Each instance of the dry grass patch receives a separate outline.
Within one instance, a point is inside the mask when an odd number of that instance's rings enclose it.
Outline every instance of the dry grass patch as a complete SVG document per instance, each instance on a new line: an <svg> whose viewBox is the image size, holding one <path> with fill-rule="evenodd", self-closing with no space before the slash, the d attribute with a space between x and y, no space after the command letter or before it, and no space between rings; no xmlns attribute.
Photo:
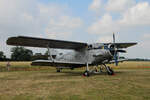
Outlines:
<svg viewBox="0 0 150 100"><path fill-rule="evenodd" d="M122 63L119 63L119 66L115 67L117 66L114 66L114 64L108 64L114 68L119 69L135 69L133 68L137 69L139 68L140 69L145 68L143 69L148 68L150 68L150 62L146 61L137 61L139 62L135 61L126 61Z"/></svg>
<svg viewBox="0 0 150 100"><path fill-rule="evenodd" d="M147 63L135 62L126 62L121 64L120 63L120 67L117 67L115 76L109 76L104 74L98 75L91 75L93 76L87 78L82 76L82 72L84 71L84 68L79 69L75 70L64 70L60 73L56 73L56 72L55 68L43 67L46 69L42 69L36 70L25 71L25 70L20 71L0 72L0 100L54 100L149 100L150 98L150 69L148 68L144 68L147 66L149 66L150 64L146 62ZM30 68L34 69L36 68L35 66L31 67L28 62L27 64L23 62L19 62L19 65L17 62L13 62L14 66L19 66L23 68L21 64L24 63L23 66L26 66L26 68ZM119 69L122 65L123 69ZM141 65L140 64L145 67L140 67ZM132 67L128 67L131 66L132 64ZM140 66L135 66L138 65Z"/></svg>

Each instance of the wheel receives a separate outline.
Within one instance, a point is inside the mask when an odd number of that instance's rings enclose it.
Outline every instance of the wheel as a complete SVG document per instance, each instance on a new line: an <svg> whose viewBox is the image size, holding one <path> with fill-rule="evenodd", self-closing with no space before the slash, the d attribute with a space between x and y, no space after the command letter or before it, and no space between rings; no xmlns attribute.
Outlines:
<svg viewBox="0 0 150 100"><path fill-rule="evenodd" d="M83 76L85 76L89 77L90 75L89 71L85 71L83 74Z"/></svg>
<svg viewBox="0 0 150 100"><path fill-rule="evenodd" d="M107 70L108 75L114 75L114 72L108 65Z"/></svg>
<svg viewBox="0 0 150 100"><path fill-rule="evenodd" d="M57 69L57 72L61 72L61 70L59 69Z"/></svg>
<svg viewBox="0 0 150 100"><path fill-rule="evenodd" d="M72 68L69 69L74 70L73 66Z"/></svg>

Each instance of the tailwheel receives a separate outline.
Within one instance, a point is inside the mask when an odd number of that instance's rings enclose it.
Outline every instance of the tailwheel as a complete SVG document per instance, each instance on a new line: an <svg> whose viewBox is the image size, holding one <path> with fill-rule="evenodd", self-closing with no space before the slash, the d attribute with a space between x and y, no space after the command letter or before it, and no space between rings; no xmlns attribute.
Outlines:
<svg viewBox="0 0 150 100"><path fill-rule="evenodd" d="M108 75L114 75L114 73L113 69L111 69L108 65L107 67L107 71Z"/></svg>
<svg viewBox="0 0 150 100"><path fill-rule="evenodd" d="M56 68L56 72L61 72L61 69L58 68L57 70Z"/></svg>
<svg viewBox="0 0 150 100"><path fill-rule="evenodd" d="M85 76L89 77L90 76L90 72L89 71L85 71L83 74L83 76Z"/></svg>
<svg viewBox="0 0 150 100"><path fill-rule="evenodd" d="M72 68L69 69L74 70L73 66Z"/></svg>

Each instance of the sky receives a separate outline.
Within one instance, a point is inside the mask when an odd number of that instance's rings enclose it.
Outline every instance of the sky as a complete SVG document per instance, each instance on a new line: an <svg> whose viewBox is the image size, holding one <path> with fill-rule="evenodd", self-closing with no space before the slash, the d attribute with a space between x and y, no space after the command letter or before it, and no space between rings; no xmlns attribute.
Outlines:
<svg viewBox="0 0 150 100"><path fill-rule="evenodd" d="M150 58L150 51L149 53L150 47L150 0L0 0L0 51L4 51L8 58L11 53L11 46L6 45L6 41L8 37L21 35L26 36L38 37L63 40L84 42L91 43L95 43L112 42L112 34L115 33L116 37L116 42L138 42L138 45L131 47L127 49L128 53L123 55L123 56L131 58ZM28 48L34 51L34 53L39 52L45 52L46 49L32 48Z"/></svg>

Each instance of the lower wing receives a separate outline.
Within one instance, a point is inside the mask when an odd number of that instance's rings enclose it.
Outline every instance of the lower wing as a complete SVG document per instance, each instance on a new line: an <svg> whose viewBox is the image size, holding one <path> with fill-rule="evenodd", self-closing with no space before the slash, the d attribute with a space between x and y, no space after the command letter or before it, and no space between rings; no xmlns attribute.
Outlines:
<svg viewBox="0 0 150 100"><path fill-rule="evenodd" d="M61 67L68 68L77 68L85 66L87 64L80 62L70 62L62 61L58 61L44 60L35 60L37 61L33 61L31 65L38 66L49 66L56 67L60 67L63 68Z"/></svg>

